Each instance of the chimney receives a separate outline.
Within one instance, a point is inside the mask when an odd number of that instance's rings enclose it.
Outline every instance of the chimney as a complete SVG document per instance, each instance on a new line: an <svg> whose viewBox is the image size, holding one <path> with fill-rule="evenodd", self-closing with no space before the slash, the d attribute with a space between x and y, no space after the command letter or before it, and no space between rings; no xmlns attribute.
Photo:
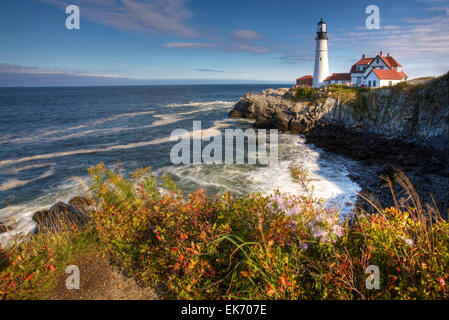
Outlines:
<svg viewBox="0 0 449 320"><path fill-rule="evenodd" d="M383 51L380 51L380 56L384 55L383 54Z"/></svg>
<svg viewBox="0 0 449 320"><path fill-rule="evenodd" d="M364 53L362 56L362 59L365 59L366 57L366 55Z"/></svg>

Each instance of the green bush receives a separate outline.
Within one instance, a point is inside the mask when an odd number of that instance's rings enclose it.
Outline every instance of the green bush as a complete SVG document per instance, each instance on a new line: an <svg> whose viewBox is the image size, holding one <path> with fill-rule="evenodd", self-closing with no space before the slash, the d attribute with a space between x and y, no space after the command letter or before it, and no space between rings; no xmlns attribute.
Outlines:
<svg viewBox="0 0 449 320"><path fill-rule="evenodd" d="M314 101L321 97L320 96L319 89L311 87L298 87L294 89L294 100L299 101Z"/></svg>
<svg viewBox="0 0 449 320"><path fill-rule="evenodd" d="M446 283L449 275L449 225L439 217L423 218L429 213L410 205L382 210L374 215L361 214L350 223L341 220L338 212L325 207L323 202L309 197L287 196L277 193L269 197L253 194L238 199L226 194L219 198L207 198L202 190L194 193L186 200L170 195L160 196L153 187L149 189L137 183L147 171L141 171L134 180L121 185L137 185L134 199L129 199L131 204L140 203L132 212L104 202L103 209L94 215L100 237L111 246L112 253L121 259L128 268L150 286L163 285L169 298L186 299L425 299L449 298ZM366 268L373 264L379 266L381 273L381 289L372 291L365 289ZM99 199L104 197L103 192L112 188L97 185ZM104 167L93 171L94 176L104 175ZM116 175L106 182L118 184Z"/></svg>
<svg viewBox="0 0 449 320"><path fill-rule="evenodd" d="M173 182L166 176L164 185L170 190L160 194L156 178L148 168L139 170L127 180L100 165L90 170L95 182L93 190L98 201L98 209L92 213L90 228L51 236L36 236L29 241L5 251L7 266L0 274L0 296L11 299L36 297L40 287L52 279L52 268L61 269L68 262L62 258L89 245L105 250L122 266L146 286L162 288L164 298L180 299L448 299L449 293L446 282L449 278L449 224L436 214L435 208L423 209L412 188L406 189L408 201L399 201L394 208L379 209L376 214L358 213L352 220L342 220L337 211L327 207L323 201L303 196L284 195L277 192L268 197L256 194L235 198L228 193L218 197L207 197L201 189L183 200ZM380 290L368 290L365 285L368 275L364 273L371 264L380 268ZM400 185L409 186L408 179L398 175Z"/></svg>

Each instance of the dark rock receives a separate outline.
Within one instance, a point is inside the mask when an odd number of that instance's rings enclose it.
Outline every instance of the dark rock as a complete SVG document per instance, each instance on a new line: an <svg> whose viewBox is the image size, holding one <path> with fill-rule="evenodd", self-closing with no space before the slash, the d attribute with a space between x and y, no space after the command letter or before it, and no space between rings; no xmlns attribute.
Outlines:
<svg viewBox="0 0 449 320"><path fill-rule="evenodd" d="M37 223L37 232L43 232L48 231L55 232L62 231L67 223L68 224L83 225L87 220L87 216L82 212L73 206L62 202L59 202L51 207L49 210L45 210L36 212L33 216L33 220Z"/></svg>
<svg viewBox="0 0 449 320"><path fill-rule="evenodd" d="M3 233L10 231L10 228L3 223L0 223L0 234Z"/></svg>
<svg viewBox="0 0 449 320"><path fill-rule="evenodd" d="M93 201L85 197L78 197L80 196L72 198L68 203L76 209L83 212L87 212L92 205L93 205Z"/></svg>

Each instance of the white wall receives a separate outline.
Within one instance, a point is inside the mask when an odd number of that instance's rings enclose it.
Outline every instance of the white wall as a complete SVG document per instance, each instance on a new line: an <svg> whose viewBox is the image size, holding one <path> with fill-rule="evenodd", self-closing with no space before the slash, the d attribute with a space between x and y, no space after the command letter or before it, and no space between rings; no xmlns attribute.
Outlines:
<svg viewBox="0 0 449 320"><path fill-rule="evenodd" d="M316 52L315 65L313 84L313 87L319 87L323 85L323 81L329 76L329 72L328 51L328 39L318 39L317 42Z"/></svg>
<svg viewBox="0 0 449 320"><path fill-rule="evenodd" d="M362 83L363 79L363 74L351 74L351 82L355 85L360 85ZM360 82L358 83L357 79L360 79Z"/></svg>
<svg viewBox="0 0 449 320"><path fill-rule="evenodd" d="M373 69L377 69L390 70L390 69L380 57L376 57L373 61L369 68L366 70L364 76L368 75L371 70Z"/></svg>
<svg viewBox="0 0 449 320"><path fill-rule="evenodd" d="M368 87L371 80L371 87L378 87L380 86L380 82L378 78L375 74L374 72L371 72L367 78L366 78L364 83L365 83L366 87L367 85ZM374 81L376 81L376 85L375 86L373 85Z"/></svg>
<svg viewBox="0 0 449 320"><path fill-rule="evenodd" d="M365 81L365 85L368 86L370 80L371 82L371 87L373 87L373 81L376 81L376 86L374 87L379 87L390 86L390 81L391 81L391 85L395 85L405 80L380 80L379 79L375 74L373 71L366 79Z"/></svg>
<svg viewBox="0 0 449 320"><path fill-rule="evenodd" d="M395 85L403 81L403 80L381 80L381 84L380 82L381 87L388 86L390 86L390 81L391 81L392 84L391 85Z"/></svg>

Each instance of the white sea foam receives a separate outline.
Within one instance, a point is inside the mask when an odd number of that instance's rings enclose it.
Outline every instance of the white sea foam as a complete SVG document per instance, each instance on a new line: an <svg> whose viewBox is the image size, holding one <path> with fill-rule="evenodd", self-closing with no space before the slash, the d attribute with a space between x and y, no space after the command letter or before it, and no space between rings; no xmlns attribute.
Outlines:
<svg viewBox="0 0 449 320"><path fill-rule="evenodd" d="M99 125L108 122L120 119L120 118L131 117L153 114L156 112L154 111L145 111L139 112L127 113L116 115L106 118L96 120L92 121L76 126L71 127L64 129L48 129L40 133L35 133L31 135L24 137L20 137L11 139L9 138L0 140L0 143L20 143L40 140L46 137L58 134L74 131Z"/></svg>
<svg viewBox="0 0 449 320"><path fill-rule="evenodd" d="M161 169L160 172L169 172L178 182L181 188L192 190L203 187L213 187L218 193L229 191L241 195L245 195L249 192L260 192L265 195L270 195L276 190L286 194L309 195L299 184L293 182L289 172L289 167L294 164L308 170L313 197L326 200L329 205L339 209L342 214L348 213L352 208L360 191L360 187L349 179L345 165L351 161L336 155L329 159L320 159L325 154L318 149L304 144L304 139L298 136L290 135L280 135L279 144L279 165L274 167L243 165L204 165L169 167Z"/></svg>
<svg viewBox="0 0 449 320"><path fill-rule="evenodd" d="M0 143L8 142L9 143L19 143L37 141L42 142L53 142L83 137L91 135L106 135L129 131L142 130L175 123L187 119L187 116L197 113L205 112L215 109L212 107L199 109L175 114L161 114L153 115L153 117L158 119L147 125L135 127L119 127L95 129L91 129L60 136L55 136L53 135L72 131L79 130L107 122L119 119L119 118L150 114L154 114L156 111L129 113L103 119L92 122L89 124L85 124L61 130L49 130L37 135L0 141Z"/></svg>
<svg viewBox="0 0 449 320"><path fill-rule="evenodd" d="M74 178L65 182L50 190L43 190L44 195L34 200L18 204L13 203L6 207L7 208L0 209L0 223L4 223L13 228L11 231L0 234L0 244L5 247L12 244L21 237L25 236L30 233L35 229L36 225L33 219L33 214L38 211L49 209L53 205L58 202L67 202L75 196L86 193L83 186L90 182L86 176L82 178Z"/></svg>
<svg viewBox="0 0 449 320"><path fill-rule="evenodd" d="M178 103L168 104L163 107L202 107L215 106L219 106L231 108L235 103L235 102L218 100L214 101L200 102Z"/></svg>
<svg viewBox="0 0 449 320"><path fill-rule="evenodd" d="M11 171L16 174L21 171L28 170L34 168L38 168L49 167L47 170L36 177L31 179L21 180L14 178L8 180L0 184L0 192L4 192L18 187L24 186L32 182L39 180L44 179L53 175L55 171L56 163L51 163L49 164L39 164L27 166L20 168L15 168Z"/></svg>
<svg viewBox="0 0 449 320"><path fill-rule="evenodd" d="M291 135L281 135L279 146L279 155L280 157L278 166L274 168L268 167L262 167L250 173L248 178L252 186L266 195L270 194L275 190L288 194L300 194L307 195L303 188L292 180L289 171L290 165L296 165L308 171L309 175L312 197L326 200L328 204L338 209L344 214L352 210L358 194L362 189L348 177L348 172L345 166L349 160L337 155L333 156L333 159L319 159L325 153L312 146L305 145L303 139L297 136Z"/></svg>

